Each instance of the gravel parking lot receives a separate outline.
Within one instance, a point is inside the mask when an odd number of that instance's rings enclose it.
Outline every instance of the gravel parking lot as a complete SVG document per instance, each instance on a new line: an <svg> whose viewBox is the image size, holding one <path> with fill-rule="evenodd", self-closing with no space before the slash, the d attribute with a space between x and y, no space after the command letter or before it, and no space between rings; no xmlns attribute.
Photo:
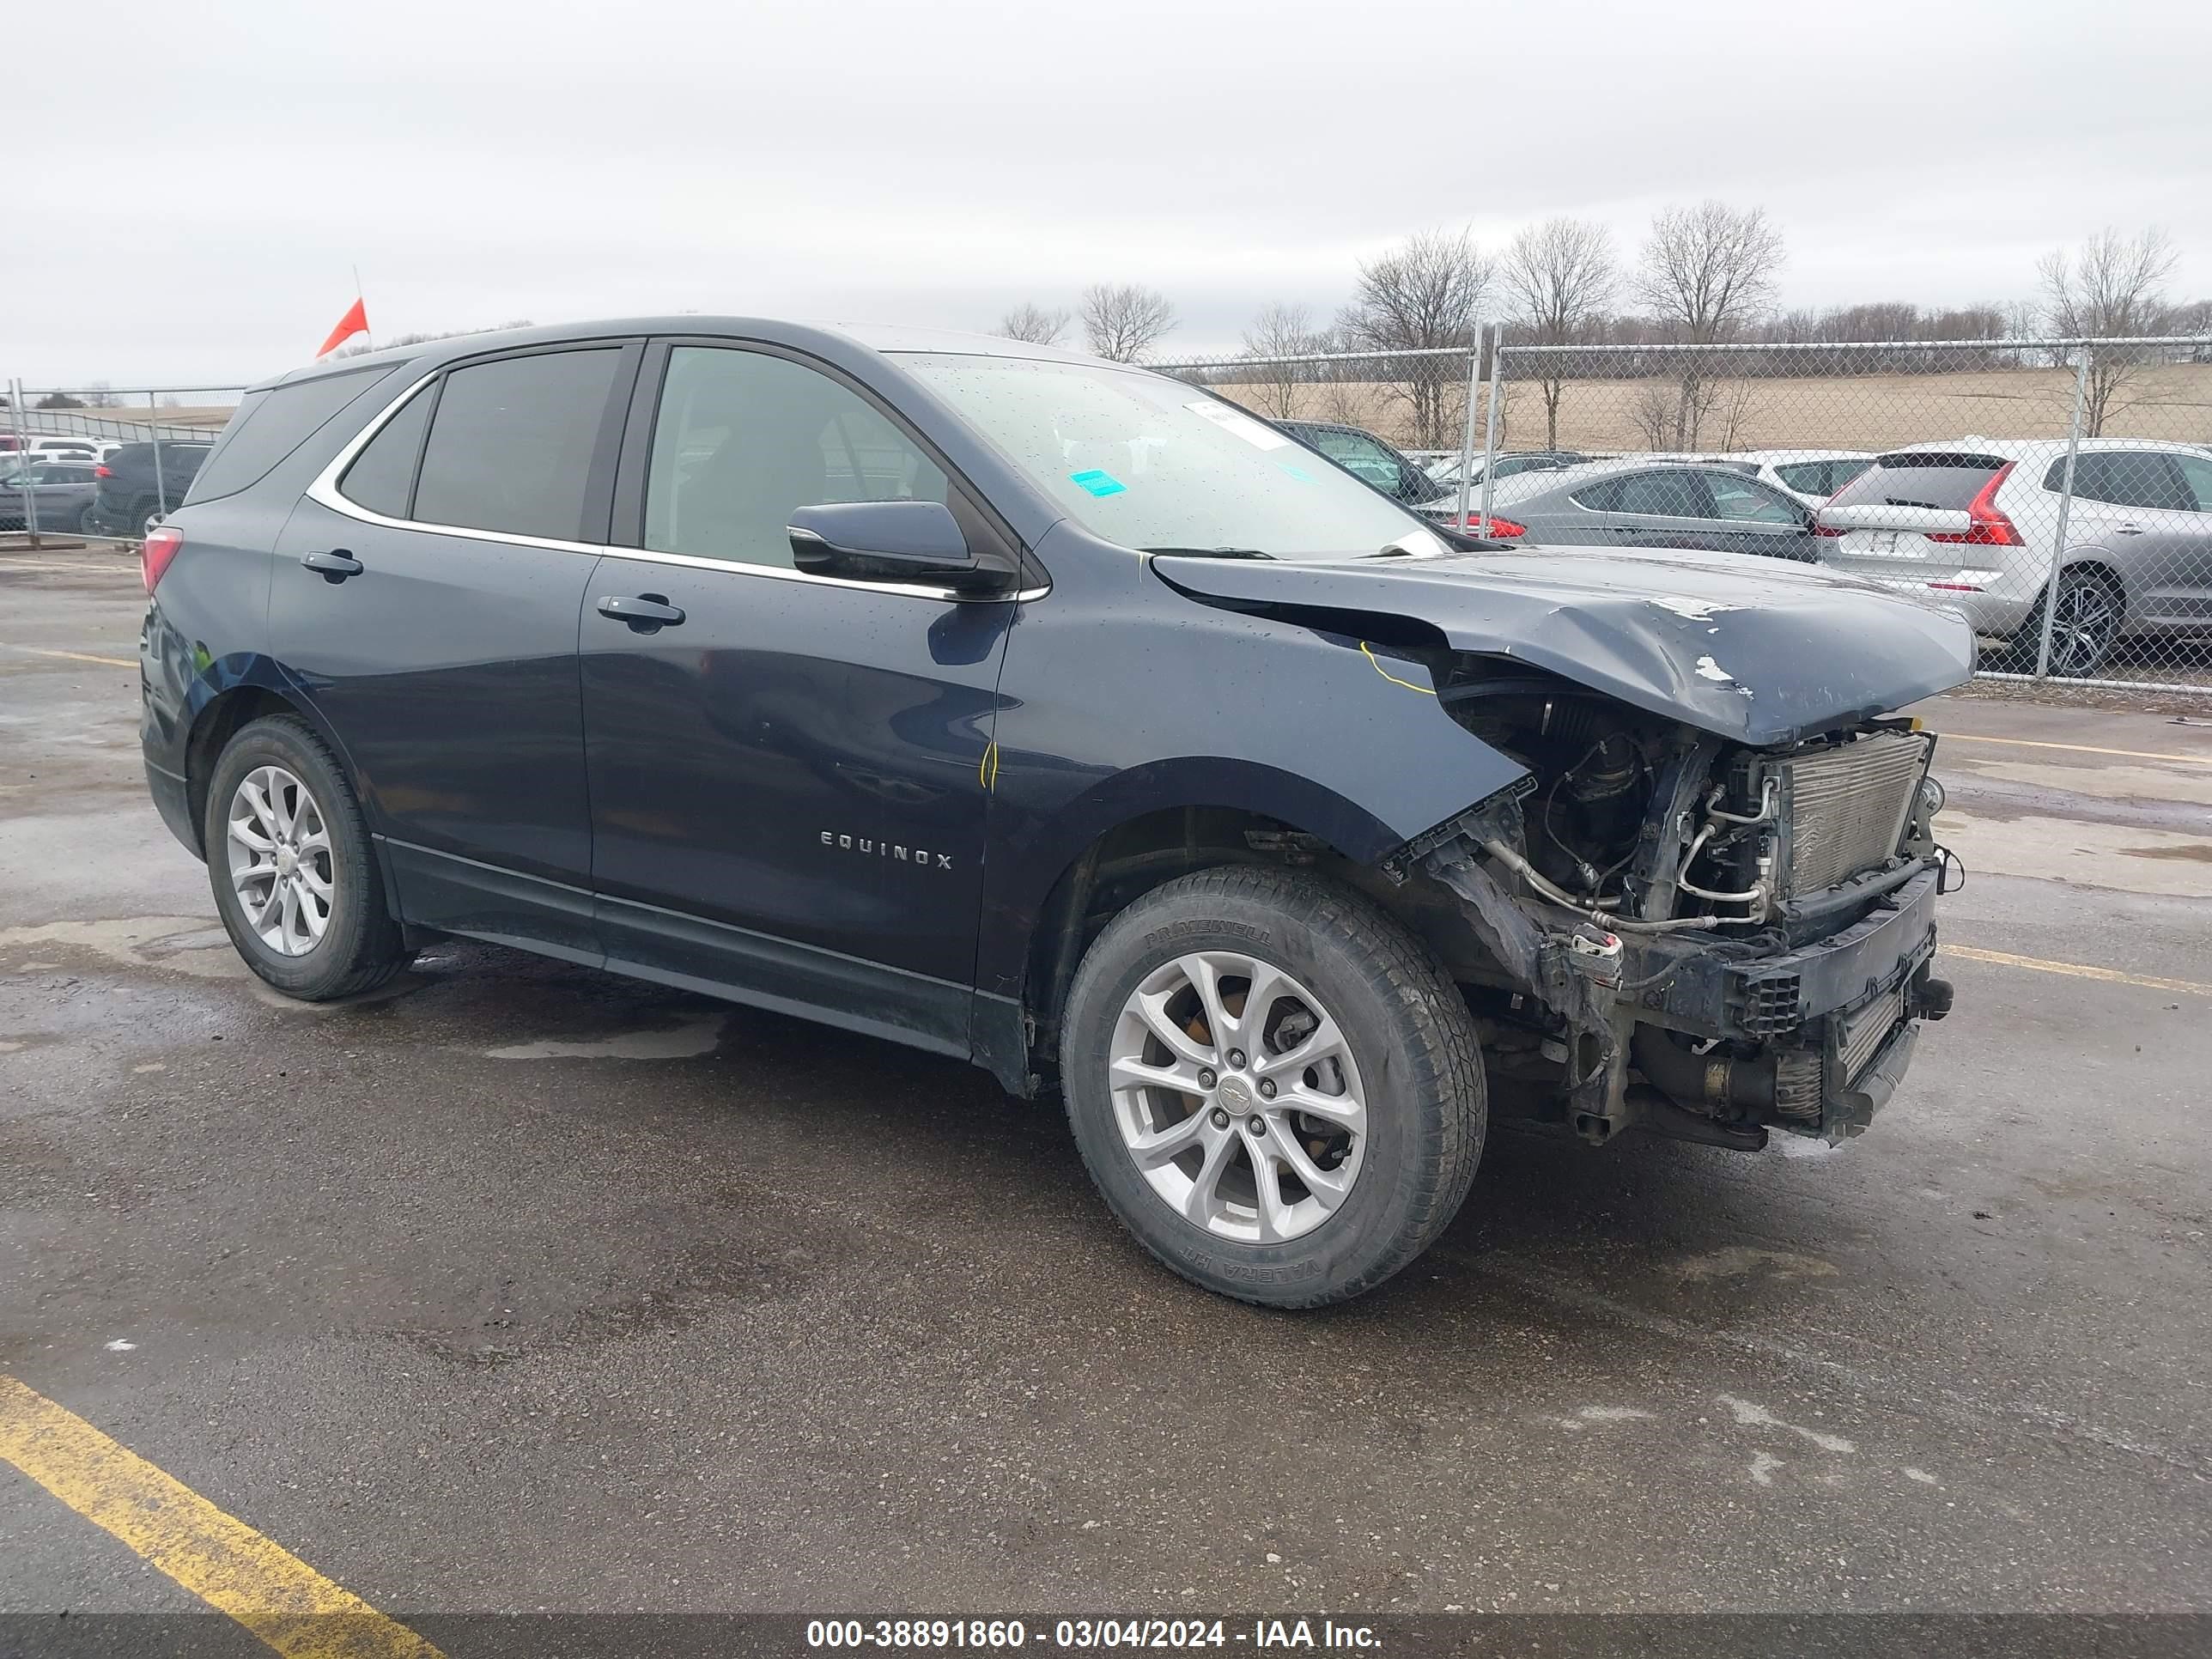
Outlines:
<svg viewBox="0 0 2212 1659"><path fill-rule="evenodd" d="M1970 883L1944 912L1959 1012L1923 1042L1906 1089L1866 1138L1833 1153L1802 1141L1755 1156L1652 1141L1602 1152L1501 1132L1446 1243L1382 1293L1325 1314L1273 1316L1206 1297L1143 1257L1092 1195L1062 1121L957 1064L485 946L447 945L374 1000L322 1010L283 1002L250 981L216 924L204 872L156 822L138 774L136 567L110 553L0 553L0 1368L394 1616L490 1609L910 1611L1979 1609L2212 1611L2212 720L1957 698L1928 705ZM137 1554L0 1462L0 1611L155 1612L196 1604Z"/></svg>

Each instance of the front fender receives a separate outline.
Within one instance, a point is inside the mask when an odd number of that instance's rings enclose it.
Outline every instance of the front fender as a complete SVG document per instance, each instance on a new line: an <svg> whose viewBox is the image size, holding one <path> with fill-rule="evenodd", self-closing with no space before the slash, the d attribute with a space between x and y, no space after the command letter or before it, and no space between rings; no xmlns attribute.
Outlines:
<svg viewBox="0 0 2212 1659"><path fill-rule="evenodd" d="M1523 766L1462 728L1442 707L1425 667L1354 637L1203 604L1146 576L1140 557L1114 549L1110 557L1054 556L1051 538L1041 550L1056 582L1049 598L1024 607L1010 639L995 725L989 844L977 982L984 991L1013 995L1021 983L1030 934L1056 881L1102 834L1137 817L1173 807L1210 806L1249 810L1318 836L1352 860L1370 864L1526 774Z"/></svg>

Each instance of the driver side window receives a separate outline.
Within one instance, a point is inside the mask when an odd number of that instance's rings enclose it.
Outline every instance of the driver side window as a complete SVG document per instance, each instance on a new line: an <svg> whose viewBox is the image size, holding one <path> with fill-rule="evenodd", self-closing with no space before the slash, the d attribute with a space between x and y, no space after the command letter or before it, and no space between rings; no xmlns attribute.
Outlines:
<svg viewBox="0 0 2212 1659"><path fill-rule="evenodd" d="M1748 480L1716 477L1709 478L1716 516L1725 520L1773 524L1799 524L1804 519L1802 510L1762 486Z"/></svg>
<svg viewBox="0 0 2212 1659"><path fill-rule="evenodd" d="M798 507L842 502L896 501L949 501L946 476L904 431L856 392L811 368L767 353L737 349L681 346L671 350L656 418L646 489L644 544L648 550L745 563L788 567L793 564L787 526Z"/></svg>

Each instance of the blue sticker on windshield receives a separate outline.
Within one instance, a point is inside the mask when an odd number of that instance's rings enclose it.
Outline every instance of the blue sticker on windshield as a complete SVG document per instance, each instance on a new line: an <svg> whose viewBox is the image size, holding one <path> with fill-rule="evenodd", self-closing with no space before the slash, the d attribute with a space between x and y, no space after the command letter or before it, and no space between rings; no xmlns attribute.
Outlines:
<svg viewBox="0 0 2212 1659"><path fill-rule="evenodd" d="M1299 467L1287 462L1277 462L1279 468L1297 481L1309 484L1315 482L1312 476Z"/></svg>
<svg viewBox="0 0 2212 1659"><path fill-rule="evenodd" d="M1127 486L1106 471L1097 468L1072 473L1069 480L1092 495L1102 497L1125 491Z"/></svg>

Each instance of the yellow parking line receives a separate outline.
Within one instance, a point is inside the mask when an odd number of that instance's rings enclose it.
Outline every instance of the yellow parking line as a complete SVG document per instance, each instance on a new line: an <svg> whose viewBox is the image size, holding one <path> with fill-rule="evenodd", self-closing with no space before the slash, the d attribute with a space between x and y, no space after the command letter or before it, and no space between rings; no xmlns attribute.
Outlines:
<svg viewBox="0 0 2212 1659"><path fill-rule="evenodd" d="M140 665L137 660L57 649L33 647L24 646L9 646L11 649L46 657L73 660L123 668L136 668Z"/></svg>
<svg viewBox="0 0 2212 1659"><path fill-rule="evenodd" d="M1983 743L2051 750L2118 757L2140 758L2212 766L2212 756L2137 750L1987 736L1960 732L1941 732L1937 734L1946 741Z"/></svg>
<svg viewBox="0 0 2212 1659"><path fill-rule="evenodd" d="M0 1460L13 1465L60 1501L112 1535L186 1589L234 1619L275 1651L301 1659L442 1659L440 1650L67 1410L9 1377L0 1375Z"/></svg>
<svg viewBox="0 0 2212 1659"><path fill-rule="evenodd" d="M2212 996L2212 985L2183 980L2136 975L2094 966L2040 959L2015 954L1945 943L1939 945L1939 953L1971 960L2158 990Z"/></svg>

